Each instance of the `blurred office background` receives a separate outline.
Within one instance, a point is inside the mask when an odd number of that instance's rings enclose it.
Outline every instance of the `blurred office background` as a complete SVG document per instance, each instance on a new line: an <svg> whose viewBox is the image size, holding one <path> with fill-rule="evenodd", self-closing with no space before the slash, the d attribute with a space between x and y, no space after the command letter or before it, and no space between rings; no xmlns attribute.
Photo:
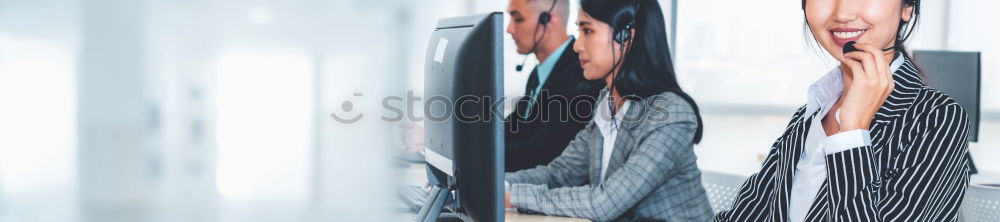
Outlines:
<svg viewBox="0 0 1000 222"><path fill-rule="evenodd" d="M396 199L391 190L401 176L392 157L403 149L400 126L411 121L385 121L379 117L395 115L382 108L382 97L422 93L424 55L431 31L439 18L505 10L505 0L0 0L0 221L397 221L401 215L391 214ZM794 110L804 102L807 86L836 65L819 47L807 44L799 2L775 0L759 1L726 0L708 1L661 0L671 33L680 82L703 107L706 129L704 142L696 147L702 169L745 174L758 170L757 155L766 152ZM980 141L971 145L973 157L985 175L1000 175L1000 140L1000 41L1000 2L989 0L924 0L921 24L909 46L916 49L982 52L982 115ZM506 36L506 95L519 96L529 73L513 71L523 57L513 53L513 41ZM330 119L331 112L343 116L364 115L359 122L347 124Z"/></svg>

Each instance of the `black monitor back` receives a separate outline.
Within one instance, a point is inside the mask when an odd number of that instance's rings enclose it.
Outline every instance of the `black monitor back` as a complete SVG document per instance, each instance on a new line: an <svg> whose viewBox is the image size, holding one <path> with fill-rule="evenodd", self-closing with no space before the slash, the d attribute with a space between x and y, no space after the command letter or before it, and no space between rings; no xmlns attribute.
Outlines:
<svg viewBox="0 0 1000 222"><path fill-rule="evenodd" d="M503 29L502 12L441 19L432 35L426 55L425 86L426 110L425 114L426 158L432 169L446 173L448 178L439 178L442 183L456 190L456 209L477 221L503 221L504 206L503 173L504 144L503 107L503 46L502 39Z"/></svg>
<svg viewBox="0 0 1000 222"><path fill-rule="evenodd" d="M925 82L929 85L947 94L957 101L969 115L969 142L978 142L978 134L980 114L980 83L981 75L980 52L932 51L916 50L913 57L915 63L925 76Z"/></svg>

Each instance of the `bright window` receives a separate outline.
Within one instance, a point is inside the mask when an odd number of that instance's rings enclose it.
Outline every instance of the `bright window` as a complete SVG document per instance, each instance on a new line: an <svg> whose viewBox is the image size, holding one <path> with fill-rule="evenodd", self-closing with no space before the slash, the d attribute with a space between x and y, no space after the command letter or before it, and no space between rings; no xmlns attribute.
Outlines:
<svg viewBox="0 0 1000 222"><path fill-rule="evenodd" d="M310 160L308 156L310 148L312 112L312 65L306 56L294 55L256 54L225 54L217 64L217 95L216 134L218 143L217 188L221 195L228 200L304 200L309 190Z"/></svg>

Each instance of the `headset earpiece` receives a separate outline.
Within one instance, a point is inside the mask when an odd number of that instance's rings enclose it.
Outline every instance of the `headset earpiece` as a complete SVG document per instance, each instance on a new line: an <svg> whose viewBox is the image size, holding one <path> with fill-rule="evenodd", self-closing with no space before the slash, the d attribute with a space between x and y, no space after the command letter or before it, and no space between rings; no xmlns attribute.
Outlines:
<svg viewBox="0 0 1000 222"><path fill-rule="evenodd" d="M640 2L636 1L634 10L629 14L624 14L625 18L623 18L612 27L616 29L615 30L612 37L614 41L620 44L623 44L628 41L631 41L632 35L632 29L634 28L635 24L636 17L639 12L639 3Z"/></svg>
<svg viewBox="0 0 1000 222"><path fill-rule="evenodd" d="M613 36L613 40L618 43L620 44L624 44L625 42L630 40L633 23L630 18L630 21L628 22L622 27L616 30Z"/></svg>
<svg viewBox="0 0 1000 222"><path fill-rule="evenodd" d="M613 39L614 41L620 44L624 44L630 37L631 33L627 30L629 29L621 29L615 32Z"/></svg>
<svg viewBox="0 0 1000 222"><path fill-rule="evenodd" d="M540 14L538 18L538 25L547 26L547 25L551 20L552 16L551 14L553 10L554 10L558 0L553 0L552 4L548 10L541 13Z"/></svg>
<svg viewBox="0 0 1000 222"><path fill-rule="evenodd" d="M539 16L538 20L538 24L540 25L547 26L547 24L551 19L551 14L548 12L542 12Z"/></svg>

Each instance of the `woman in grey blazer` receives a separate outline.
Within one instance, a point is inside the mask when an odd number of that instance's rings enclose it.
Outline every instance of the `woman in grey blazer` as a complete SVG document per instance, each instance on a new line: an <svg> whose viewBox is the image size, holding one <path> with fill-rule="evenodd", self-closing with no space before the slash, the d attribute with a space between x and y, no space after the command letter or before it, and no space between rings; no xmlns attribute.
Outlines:
<svg viewBox="0 0 1000 222"><path fill-rule="evenodd" d="M586 80L604 79L608 87L601 92L592 121L570 143L562 154L547 165L506 174L508 207L551 215L578 217L599 221L624 220L708 221L713 214L702 185L692 146L701 139L701 120L696 104L677 84L669 54L661 9L656 0L582 0L579 18L580 36L573 48L579 55Z"/></svg>

